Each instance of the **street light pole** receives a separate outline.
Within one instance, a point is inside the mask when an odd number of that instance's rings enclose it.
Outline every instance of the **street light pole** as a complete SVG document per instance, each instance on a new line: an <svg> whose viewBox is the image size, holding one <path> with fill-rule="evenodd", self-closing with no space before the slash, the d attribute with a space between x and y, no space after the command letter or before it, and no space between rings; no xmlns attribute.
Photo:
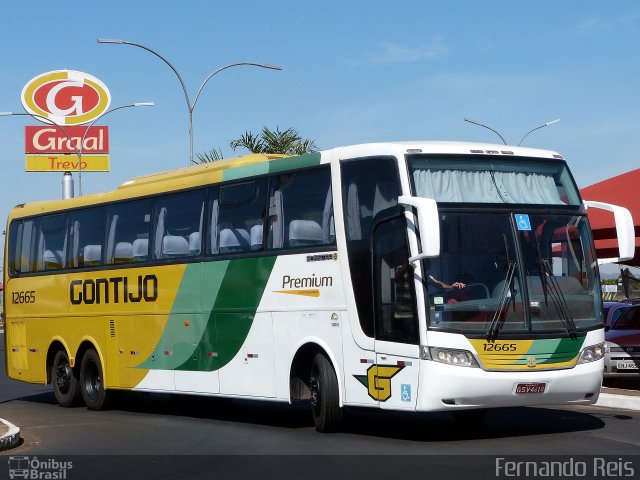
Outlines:
<svg viewBox="0 0 640 480"><path fill-rule="evenodd" d="M518 144L518 146L520 146L524 139L532 132L537 130L557 123L560 122L560 119L556 119L545 123L544 124L534 128L529 131L523 136Z"/></svg>
<svg viewBox="0 0 640 480"><path fill-rule="evenodd" d="M492 128L479 122L466 118L464 118L464 121L487 129L493 132L499 136L502 141L504 145L508 145L506 141L499 132Z"/></svg>
<svg viewBox="0 0 640 480"><path fill-rule="evenodd" d="M76 153L76 155L80 160L80 156L77 144L74 144L73 140L65 128L61 125L48 118L38 114L17 112L0 112L0 116L28 116L37 119L42 120L44 123L53 125L62 131L67 138L70 146L72 146ZM72 178L70 182L66 182L67 173L70 177L70 172L65 172L63 178L63 199L73 198L73 189Z"/></svg>
<svg viewBox="0 0 640 480"><path fill-rule="evenodd" d="M134 103L123 105L109 109L93 120L86 129L84 133L80 142L79 150L77 150L78 162L78 174L79 192L79 196L82 196L82 155L84 144L85 139L90 129L99 119L112 112L118 110L126 108L135 107L154 106L154 102L137 102L139 103Z"/></svg>
<svg viewBox="0 0 640 480"><path fill-rule="evenodd" d="M101 38L96 40L98 43L119 44L134 46L140 48L149 52L161 59L164 63L168 65L177 77L179 81L183 91L188 110L189 132L189 140L190 144L189 153L189 165L193 165L193 112L198 99L202 90L208 81L216 74L226 69L237 66L254 66L274 70L282 70L282 67L274 65L249 62L239 62L226 65L209 74L201 84L194 99L193 104L190 100L186 86L181 76L175 67L163 56L149 47L133 42L120 39L103 39Z"/></svg>

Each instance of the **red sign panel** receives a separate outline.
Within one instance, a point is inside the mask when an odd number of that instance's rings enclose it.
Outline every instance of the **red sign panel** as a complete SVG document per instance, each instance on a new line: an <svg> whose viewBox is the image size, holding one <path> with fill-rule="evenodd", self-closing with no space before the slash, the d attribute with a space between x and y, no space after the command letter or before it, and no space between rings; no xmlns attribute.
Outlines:
<svg viewBox="0 0 640 480"><path fill-rule="evenodd" d="M108 126L94 126L87 132L88 128L79 126L65 126L64 131L60 128L52 125L50 126L25 126L25 153L34 154L71 154L76 153L79 149L84 154L104 154L109 152Z"/></svg>
<svg viewBox="0 0 640 480"><path fill-rule="evenodd" d="M62 70L44 73L34 78L22 89L22 103L27 112L44 122L48 119L58 124L67 125L76 125L85 124L95 120L106 112L110 103L110 94L106 86L99 79L83 72Z"/></svg>

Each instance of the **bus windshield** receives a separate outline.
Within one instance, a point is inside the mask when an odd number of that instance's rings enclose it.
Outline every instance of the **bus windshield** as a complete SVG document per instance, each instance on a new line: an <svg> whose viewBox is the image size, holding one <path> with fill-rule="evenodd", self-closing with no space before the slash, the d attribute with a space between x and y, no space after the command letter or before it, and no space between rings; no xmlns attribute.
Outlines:
<svg viewBox="0 0 640 480"><path fill-rule="evenodd" d="M492 156L466 155L409 155L407 157L415 194L422 197L431 198L438 202L459 203L564 205L580 205L581 203L576 186L564 162L559 160L516 157L505 158Z"/></svg>
<svg viewBox="0 0 640 480"><path fill-rule="evenodd" d="M462 213L441 213L441 253L439 257L423 261L429 302L429 328L450 331L457 331L498 336L511 333L569 333L601 326L602 318L596 312L600 312L597 276L591 238L586 218L582 216L538 214L523 215L511 212L499 213ZM518 221L524 222L526 218L526 225L518 225Z"/></svg>

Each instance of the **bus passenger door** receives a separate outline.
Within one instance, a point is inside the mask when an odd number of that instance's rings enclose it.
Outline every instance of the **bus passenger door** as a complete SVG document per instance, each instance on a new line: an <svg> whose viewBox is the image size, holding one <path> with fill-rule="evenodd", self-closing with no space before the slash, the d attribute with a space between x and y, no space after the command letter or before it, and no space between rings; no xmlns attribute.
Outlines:
<svg viewBox="0 0 640 480"><path fill-rule="evenodd" d="M409 252L406 231L406 221L403 214L377 224L373 232L373 274L376 364L368 370L368 382L369 394L378 400L381 409L415 409L419 374L419 334L414 285L415 281L412 267L408 264Z"/></svg>

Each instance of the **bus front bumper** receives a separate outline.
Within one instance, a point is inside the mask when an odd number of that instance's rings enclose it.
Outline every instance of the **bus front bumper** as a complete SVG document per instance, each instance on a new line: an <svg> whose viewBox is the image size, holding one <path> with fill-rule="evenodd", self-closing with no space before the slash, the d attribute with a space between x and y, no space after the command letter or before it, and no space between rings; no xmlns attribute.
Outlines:
<svg viewBox="0 0 640 480"><path fill-rule="evenodd" d="M582 364L569 369L542 371L501 371L497 372L487 371L477 368L454 366L432 361L422 360L420 367L419 393L416 408L420 411L441 411L450 410L561 404L592 404L597 401L602 383L603 360Z"/></svg>

